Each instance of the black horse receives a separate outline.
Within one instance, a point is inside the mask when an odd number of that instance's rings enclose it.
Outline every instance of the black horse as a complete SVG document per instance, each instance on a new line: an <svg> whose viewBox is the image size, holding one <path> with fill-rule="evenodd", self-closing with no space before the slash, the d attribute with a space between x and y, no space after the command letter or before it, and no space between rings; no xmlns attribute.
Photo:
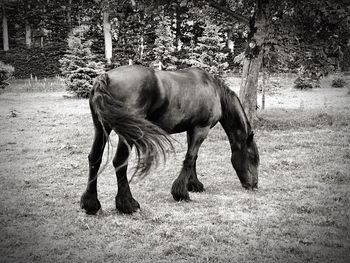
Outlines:
<svg viewBox="0 0 350 263"><path fill-rule="evenodd" d="M112 129L119 135L119 141L113 162L118 183L118 192L116 198L116 208L123 213L132 213L140 207L138 202L132 197L127 176L127 164L131 146L136 148L137 160L136 171L147 174L152 164L157 163L161 155L165 158L167 146L173 147L169 134L187 132L188 149L181 172L172 185L171 193L175 200L190 200L188 191L200 192L204 190L203 184L198 180L196 172L196 161L199 148L211 129L219 121L228 136L232 153L231 161L243 187L247 189L256 189L258 184L258 174L259 156L258 151L249 122L238 98L223 82L204 71L196 68L177 71L158 71L140 66L123 66L103 74L97 78L92 89L89 102L95 130L95 135L91 151L88 157L89 161L89 172L87 188L81 198L81 207L89 214L95 214L101 206L97 198L97 174L101 163L103 152Z"/></svg>

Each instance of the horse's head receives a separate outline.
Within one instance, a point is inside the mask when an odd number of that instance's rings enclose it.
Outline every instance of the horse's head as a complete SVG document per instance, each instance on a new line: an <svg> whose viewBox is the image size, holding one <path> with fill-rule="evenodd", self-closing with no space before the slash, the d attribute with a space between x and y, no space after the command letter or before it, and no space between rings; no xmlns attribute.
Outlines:
<svg viewBox="0 0 350 263"><path fill-rule="evenodd" d="M254 133L250 132L249 136L239 136L243 139L236 141L236 146L234 151L232 151L232 159L231 157L232 164L238 176L243 187L247 189L254 190L258 188L258 176L259 156L258 149L254 139Z"/></svg>

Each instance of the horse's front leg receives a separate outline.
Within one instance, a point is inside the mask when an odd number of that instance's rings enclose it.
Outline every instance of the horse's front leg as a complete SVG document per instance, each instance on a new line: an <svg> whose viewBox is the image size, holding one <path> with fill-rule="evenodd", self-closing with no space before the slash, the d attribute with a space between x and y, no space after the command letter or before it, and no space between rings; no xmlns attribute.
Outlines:
<svg viewBox="0 0 350 263"><path fill-rule="evenodd" d="M198 154L199 148L208 134L210 127L196 127L191 131L188 132L188 148L181 172L178 177L174 182L172 186L171 192L173 197L176 201L182 201L180 200L188 201L190 200L188 190L197 191L203 191L204 189L203 185L198 179L196 173L196 161Z"/></svg>
<svg viewBox="0 0 350 263"><path fill-rule="evenodd" d="M189 181L188 179L187 187L188 191L197 192L203 192L204 190L204 186L199 180L197 176L196 167L196 162L198 157L198 153L194 158L194 162L192 166L192 171L190 174ZM191 130L187 132L187 139L188 147L191 147L191 145L195 139L196 138L194 130Z"/></svg>
<svg viewBox="0 0 350 263"><path fill-rule="evenodd" d="M111 130L107 128L106 132L103 130L102 125L98 122L97 117L93 116L95 127L95 132L94 139L91 150L88 156L89 164L89 170L88 181L87 186L85 191L81 197L80 204L81 208L85 210L87 214L96 214L101 207L101 205L97 197L97 175L102 159L103 152Z"/></svg>
<svg viewBox="0 0 350 263"><path fill-rule="evenodd" d="M196 162L198 155L195 158L195 160L193 166L193 170L191 174L190 175L189 180L187 184L188 191L195 192L202 192L204 191L204 187L203 183L200 182L197 175L196 168Z"/></svg>
<svg viewBox="0 0 350 263"><path fill-rule="evenodd" d="M118 191L117 195L115 199L116 205L117 210L123 213L127 213L129 214L134 212L141 207L138 202L133 198L130 190L129 183L127 177L127 165L132 145L130 143L126 144L120 137L119 139L118 148L115 156L113 160L113 165L115 169L118 183Z"/></svg>

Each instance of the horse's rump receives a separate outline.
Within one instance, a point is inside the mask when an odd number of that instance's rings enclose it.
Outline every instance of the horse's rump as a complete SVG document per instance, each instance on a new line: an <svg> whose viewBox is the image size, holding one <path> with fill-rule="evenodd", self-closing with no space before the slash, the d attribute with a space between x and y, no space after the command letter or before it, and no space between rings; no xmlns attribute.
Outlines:
<svg viewBox="0 0 350 263"><path fill-rule="evenodd" d="M98 76L91 91L90 102L92 114L96 114L102 126L107 126L112 129L124 140L131 146L135 146L136 149L137 159L136 171L142 173L147 173L150 169L153 163L158 163L160 155L161 156L166 159L166 150L168 146L173 147L172 144L171 139L167 133L159 127L146 119L143 114L140 113L140 109L130 107L122 98L114 95L117 91L113 90L110 85L108 73Z"/></svg>

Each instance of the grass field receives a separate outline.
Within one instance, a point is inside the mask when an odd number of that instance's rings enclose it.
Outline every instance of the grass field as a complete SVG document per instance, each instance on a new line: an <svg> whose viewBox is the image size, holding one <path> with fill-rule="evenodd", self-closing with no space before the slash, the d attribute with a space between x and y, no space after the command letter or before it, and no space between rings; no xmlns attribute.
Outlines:
<svg viewBox="0 0 350 263"><path fill-rule="evenodd" d="M44 92L46 83L37 89L35 83L15 82L0 97L0 258L0 262L350 262L350 96L347 88L333 89L325 83L323 88L306 91L292 90L289 79L283 79L281 89L267 93L265 110L259 110L260 121L256 133L261 158L259 190L254 193L243 189L230 163L229 144L221 127L215 126L200 150L198 161L198 173L207 190L203 193L191 193L192 202L176 202L171 198L170 187L180 169L186 148L185 134L176 135L176 155L169 155L167 163L153 170L149 176L141 180L136 178L131 184L133 195L141 204L141 210L131 215L122 215L115 210L114 199L117 191L116 180L111 163L100 176L98 188L102 209L96 216L88 216L79 207L79 200L87 182L87 156L92 142L93 132L87 101L65 97L65 93L56 81L51 85L50 92ZM118 137L113 136L114 146Z"/></svg>

